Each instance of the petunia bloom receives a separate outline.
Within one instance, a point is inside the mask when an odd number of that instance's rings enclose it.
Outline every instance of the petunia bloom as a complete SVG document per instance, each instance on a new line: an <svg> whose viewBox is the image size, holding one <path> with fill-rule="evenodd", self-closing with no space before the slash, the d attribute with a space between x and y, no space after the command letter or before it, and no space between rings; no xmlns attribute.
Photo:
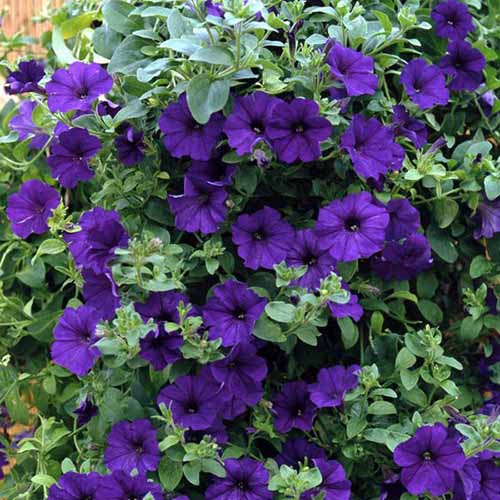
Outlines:
<svg viewBox="0 0 500 500"><path fill-rule="evenodd" d="M225 460L224 464L226 472L226 477L222 478L215 478L213 482L205 492L205 500L273 500L273 494L267 487L269 477L269 473L259 461L248 458L243 458L239 459L229 459Z"/></svg>
<svg viewBox="0 0 500 500"><path fill-rule="evenodd" d="M387 243L380 255L375 256L372 262L372 267L376 274L377 274L385 280L407 280L415 277L420 273L430 268L433 262L430 244L424 235L415 233L401 241L391 241Z"/></svg>
<svg viewBox="0 0 500 500"><path fill-rule="evenodd" d="M294 229L286 222L281 217L278 211L267 206L251 215L246 214L240 215L232 227L232 239L238 248L238 254L244 261L244 265L249 268L255 270L261 267L268 269L272 269L274 265L279 263L285 259L294 235Z"/></svg>
<svg viewBox="0 0 500 500"><path fill-rule="evenodd" d="M222 338L222 345L229 346L249 341L255 324L263 312L267 301L248 288L246 284L233 280L228 280L224 284L216 286L213 291L214 295L207 302L203 310L203 316L205 324L209 329L209 334L211 339Z"/></svg>
<svg viewBox="0 0 500 500"><path fill-rule="evenodd" d="M102 476L95 472L93 472L86 474L82 474L71 471L65 473L59 478L58 482L50 486L48 493L47 500L96 500L97 496L97 492L101 484Z"/></svg>
<svg viewBox="0 0 500 500"><path fill-rule="evenodd" d="M112 320L115 316L116 309L120 307L121 303L119 294L111 273L95 273L91 268L83 269L82 274L84 281L82 292L85 304L90 306L96 309L104 320Z"/></svg>
<svg viewBox="0 0 500 500"><path fill-rule="evenodd" d="M416 232L420 226L420 216L419 212L408 200L403 198L390 200L386 207L389 213L390 218L389 223L386 229L386 240L399 240Z"/></svg>
<svg viewBox="0 0 500 500"><path fill-rule="evenodd" d="M115 143L118 153L118 158L125 166L132 166L141 162L145 156L144 152L146 147L143 139L144 137L144 132L140 131L136 131L133 127L128 127L122 134L115 138Z"/></svg>
<svg viewBox="0 0 500 500"><path fill-rule="evenodd" d="M193 117L188 107L186 95L182 93L178 102L169 104L161 116L159 122L159 126L162 133L165 134L164 143L168 151L176 158L187 156L195 160L202 160L207 161L212 157L216 145L221 136L224 123L224 118L222 114L218 112L211 115L209 121L205 124L199 124Z"/></svg>
<svg viewBox="0 0 500 500"><path fill-rule="evenodd" d="M428 131L425 124L409 115L404 106L400 105L393 106L393 123L394 131L396 136L403 136L409 139L414 145L418 149L422 148L427 142Z"/></svg>
<svg viewBox="0 0 500 500"><path fill-rule="evenodd" d="M292 381L284 384L280 392L275 397L273 401L273 411L275 414L274 425L278 432L286 433L295 428L304 431L311 431L316 413L316 408L311 401L308 389L308 385L302 381Z"/></svg>
<svg viewBox="0 0 500 500"><path fill-rule="evenodd" d="M384 244L386 228L389 222L389 214L385 208L376 205L370 193L366 192L362 192L355 194L350 194L341 200L335 200L325 207L320 209L315 231L323 246L329 249L331 254L336 260L347 262L370 256L382 249Z"/></svg>
<svg viewBox="0 0 500 500"><path fill-rule="evenodd" d="M19 140L23 141L31 137L32 139L29 145L30 149L42 149L48 142L50 138L46 131L33 123L33 112L37 106L37 103L32 101L23 101L19 107L19 113L12 118L9 122L9 129L18 133Z"/></svg>
<svg viewBox="0 0 500 500"><path fill-rule="evenodd" d="M351 48L347 48L336 42L328 54L328 63L330 67L330 72L335 80L341 82L344 86L348 96L372 95L376 92L378 84L377 76L374 73L374 59L361 53Z"/></svg>
<svg viewBox="0 0 500 500"><path fill-rule="evenodd" d="M104 454L104 461L107 467L112 471L122 470L129 473L136 469L140 474L144 474L149 471L153 471L157 470L161 457L157 437L157 431L148 419L140 419L132 421L121 421L113 425L112 429L107 438L107 445Z"/></svg>
<svg viewBox="0 0 500 500"><path fill-rule="evenodd" d="M342 304L330 301L328 303L328 307L330 312L333 317L338 318L343 318L348 317L352 318L356 322L360 320L364 313L363 307L359 303L359 299L357 295L351 292L347 284L343 282L341 286L344 289L350 292L349 302Z"/></svg>
<svg viewBox="0 0 500 500"><path fill-rule="evenodd" d="M203 161L193 160L185 175L191 179L196 179L215 186L227 186L232 184L232 178L236 170L236 166L227 164L218 159L214 159L207 161Z"/></svg>
<svg viewBox="0 0 500 500"><path fill-rule="evenodd" d="M82 377L90 371L101 354L98 348L94 345L99 339L96 334L96 327L100 319L99 313L93 308L84 305L76 309L70 308L66 308L54 330L54 341L51 347L51 357L54 362L80 377Z"/></svg>
<svg viewBox="0 0 500 500"><path fill-rule="evenodd" d="M347 151L351 159L355 172L366 179L371 178L377 179L391 170L396 170L400 168L404 157L404 152L400 146L394 142L394 133L392 129L382 125L376 118L367 118L360 114L355 114L352 118L351 123L341 137L341 148Z"/></svg>
<svg viewBox="0 0 500 500"><path fill-rule="evenodd" d="M26 61L20 62L17 70L10 73L6 78L5 89L6 93L11 95L31 92L40 93L44 93L44 89L39 84L45 75L44 64L31 59L30 61Z"/></svg>
<svg viewBox="0 0 500 500"><path fill-rule="evenodd" d="M481 476L479 484L479 490L472 495L472 500L498 500L500 497L498 489L498 485L500 484L500 467L496 464L494 460L490 459L491 460L480 460L477 465Z"/></svg>
<svg viewBox="0 0 500 500"><path fill-rule="evenodd" d="M319 458L322 459L326 459L326 454L324 450L318 446L312 443L309 443L305 438L294 438L286 441L283 446L282 450L274 459L280 466L284 464L296 468L298 468L299 463L303 463L307 460L309 465L311 465L313 459Z"/></svg>
<svg viewBox="0 0 500 500"><path fill-rule="evenodd" d="M301 98L294 99L290 102L280 102L272 107L270 120L266 128L266 132L280 161L291 164L297 161L309 162L318 159L321 155L320 143L330 137L332 131L332 127L329 121L319 115L319 106L315 101Z"/></svg>
<svg viewBox="0 0 500 500"><path fill-rule="evenodd" d="M470 458L465 463L462 469L455 472L455 477L453 489L453 500L470 500L480 491L481 485L480 487L481 474L477 466L478 460L475 458Z"/></svg>
<svg viewBox="0 0 500 500"><path fill-rule="evenodd" d="M221 399L218 395L219 389L219 385L213 378L207 377L205 373L197 376L188 375L179 377L175 380L173 384L168 385L161 390L158 396L157 401L158 405L162 403L171 408L174 420L179 425L195 430L201 430L208 429L215 423L220 409Z"/></svg>
<svg viewBox="0 0 500 500"><path fill-rule="evenodd" d="M451 40L463 40L468 34L474 30L473 19L466 5L456 0L448 0L439 3L432 9L431 16L435 23L435 31L437 35L442 38L447 38Z"/></svg>
<svg viewBox="0 0 500 500"><path fill-rule="evenodd" d="M81 229L79 232L71 233L65 233L63 237L68 244L69 248L77 265L83 268L90 268L96 273L102 273L109 271L108 265L114 256L115 249L127 247L128 241L128 235L124 227L122 226L119 214L115 211L111 210L106 210L101 207L95 207L95 208L82 214L79 222Z"/></svg>
<svg viewBox="0 0 500 500"><path fill-rule="evenodd" d="M473 48L468 42L461 40L450 42L447 49L447 54L441 60L439 65L445 74L451 77L449 88L455 91L474 91L480 86L484 79L482 72L486 65L486 60L482 53L477 49Z"/></svg>
<svg viewBox="0 0 500 500"><path fill-rule="evenodd" d="M342 366L338 365L328 368L323 368L319 371L316 384L309 385L309 389L311 400L318 408L333 407L337 407L342 406L345 396L348 392L354 389L358 386L358 373L361 368L357 365L352 365L346 368Z"/></svg>
<svg viewBox="0 0 500 500"><path fill-rule="evenodd" d="M68 188L75 188L80 181L87 181L93 178L95 174L89 165L89 161L100 151L102 144L98 138L88 133L87 130L80 128L73 128L63 132L58 136L58 140L52 146L47 162L51 169L52 176L59 181L62 186Z"/></svg>
<svg viewBox="0 0 500 500"><path fill-rule="evenodd" d="M7 204L6 213L11 223L12 232L21 238L26 239L31 234L42 234L49 230L48 219L51 217L53 209L57 208L60 202L60 196L57 190L50 186L36 179L32 179L24 182L17 193L12 194L8 197Z"/></svg>
<svg viewBox="0 0 500 500"><path fill-rule="evenodd" d="M262 141L270 142L267 134L267 130L273 106L280 102L280 100L267 94L259 91L249 95L240 97L235 97L233 101L233 109L230 115L228 116L224 125L224 132L228 137L229 146L235 149L239 156L252 153L255 145Z"/></svg>
<svg viewBox="0 0 500 500"><path fill-rule="evenodd" d="M336 260L330 254L329 249L325 248L321 249L319 240L316 234L312 229L301 230L296 232L296 236L287 255L286 260L287 265L294 267L307 266L307 272L290 284L312 290L319 287L321 280L330 275L335 269Z"/></svg>
<svg viewBox="0 0 500 500"><path fill-rule="evenodd" d="M465 462L465 455L460 445L455 438L448 437L447 429L442 424L438 423L431 426L419 427L413 437L398 445L394 451L394 461L402 468L401 481L412 495L420 495L426 493L437 496L448 492L453 488L455 471L460 470Z"/></svg>
<svg viewBox="0 0 500 500"><path fill-rule="evenodd" d="M73 412L77 417L77 426L80 427L88 423L93 417L98 415L99 411L98 407L94 405L90 397L88 395L79 405Z"/></svg>
<svg viewBox="0 0 500 500"><path fill-rule="evenodd" d="M175 217L175 224L177 229L189 232L194 232L199 231L203 234L210 234L215 232L219 229L220 225L225 219L227 211L226 201L228 196L224 188L220 186L197 178L185 176L184 181L184 193L180 195L168 195L168 201L171 211Z"/></svg>
<svg viewBox="0 0 500 500"><path fill-rule="evenodd" d="M264 393L261 382L265 379L267 372L267 368L266 361L257 355L257 350L251 343L245 343L234 346L225 358L209 365L211 373L218 382L224 385L225 390L244 401L248 405L256 405Z"/></svg>
<svg viewBox="0 0 500 500"><path fill-rule="evenodd" d="M71 64L68 69L58 69L53 75L51 80L47 83L46 88L48 96L48 106L51 112L66 112L74 110L83 111L89 111L94 101L100 96L105 94L110 91L113 85L113 80L106 70L96 63L86 64L78 61Z"/></svg>
<svg viewBox="0 0 500 500"><path fill-rule="evenodd" d="M109 476L105 476L102 480L96 496L94 500L119 500L142 499L150 494L154 500L164 500L164 496L163 491L159 485L153 482L148 480L146 476L141 474L132 476L123 471L115 471Z"/></svg>
<svg viewBox="0 0 500 500"><path fill-rule="evenodd" d="M492 238L496 233L500 232L500 198L492 202L486 201L481 202L478 207L479 220L481 225L474 230L474 238L479 239L482 237L487 238Z"/></svg>
<svg viewBox="0 0 500 500"><path fill-rule="evenodd" d="M446 86L445 76L441 70L434 65L427 63L423 58L418 58L412 60L406 64L401 74L400 81L404 85L406 92L412 101L422 109L427 109L437 105L447 105L449 98L449 92Z"/></svg>
<svg viewBox="0 0 500 500"><path fill-rule="evenodd" d="M312 464L319 469L322 476L322 483L317 487L307 491L301 495L300 500L312 500L322 493L324 500L349 500L351 497L351 483L347 478L344 468L340 463L334 460L314 459Z"/></svg>

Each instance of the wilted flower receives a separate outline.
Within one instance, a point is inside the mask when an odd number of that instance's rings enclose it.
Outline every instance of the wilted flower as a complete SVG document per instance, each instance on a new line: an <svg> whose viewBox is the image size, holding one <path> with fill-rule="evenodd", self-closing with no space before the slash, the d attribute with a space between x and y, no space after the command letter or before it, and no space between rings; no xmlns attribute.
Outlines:
<svg viewBox="0 0 500 500"><path fill-rule="evenodd" d="M98 415L99 410L98 407L93 404L91 399L88 395L79 405L73 412L77 417L77 426L80 427L84 425L89 422L93 417Z"/></svg>
<svg viewBox="0 0 500 500"><path fill-rule="evenodd" d="M19 113L12 118L9 123L9 128L18 133L19 140L23 141L31 137L30 148L33 149L42 149L49 141L50 137L45 130L34 124L32 115L38 104L32 101L23 101L19 107Z"/></svg>

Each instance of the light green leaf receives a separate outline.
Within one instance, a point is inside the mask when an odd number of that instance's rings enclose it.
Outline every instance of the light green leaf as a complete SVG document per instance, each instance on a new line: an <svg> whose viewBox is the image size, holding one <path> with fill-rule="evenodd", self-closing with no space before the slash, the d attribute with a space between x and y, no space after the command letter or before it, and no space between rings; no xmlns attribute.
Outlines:
<svg viewBox="0 0 500 500"><path fill-rule="evenodd" d="M230 84L229 80L219 80L211 81L207 75L202 74L195 77L189 82L187 89L187 100L190 111L197 122L201 124L205 124L209 121L211 114L222 109L227 102L229 96Z"/></svg>

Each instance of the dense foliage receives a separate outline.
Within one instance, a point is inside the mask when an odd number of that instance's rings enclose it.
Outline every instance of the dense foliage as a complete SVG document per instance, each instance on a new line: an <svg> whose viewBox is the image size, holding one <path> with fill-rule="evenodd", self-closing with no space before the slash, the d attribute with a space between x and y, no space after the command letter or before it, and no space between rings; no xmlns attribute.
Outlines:
<svg viewBox="0 0 500 500"><path fill-rule="evenodd" d="M47 58L2 63L9 101L0 114L0 261L2 461L15 463L0 485L0 496L13 500L242 499L499 499L500 470L495 461L500 451L499 391L500 375L500 166L496 154L499 138L498 15L493 1L459 1L239 0L74 0L52 14L53 29L42 38ZM2 36L5 51L23 41ZM14 438L7 430L20 423L24 432Z"/></svg>

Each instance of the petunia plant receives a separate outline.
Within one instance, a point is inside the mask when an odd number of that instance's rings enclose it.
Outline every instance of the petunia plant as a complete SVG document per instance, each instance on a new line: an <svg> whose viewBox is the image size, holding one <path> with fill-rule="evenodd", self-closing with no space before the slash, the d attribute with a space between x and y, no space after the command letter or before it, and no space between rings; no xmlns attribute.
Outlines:
<svg viewBox="0 0 500 500"><path fill-rule="evenodd" d="M0 112L0 330L0 434L1 497L11 500L350 500L498 500L500 479L500 194L497 5L477 0L351 2L347 0L70 0L50 13L51 29L40 38L43 55L1 61L6 103Z"/></svg>

